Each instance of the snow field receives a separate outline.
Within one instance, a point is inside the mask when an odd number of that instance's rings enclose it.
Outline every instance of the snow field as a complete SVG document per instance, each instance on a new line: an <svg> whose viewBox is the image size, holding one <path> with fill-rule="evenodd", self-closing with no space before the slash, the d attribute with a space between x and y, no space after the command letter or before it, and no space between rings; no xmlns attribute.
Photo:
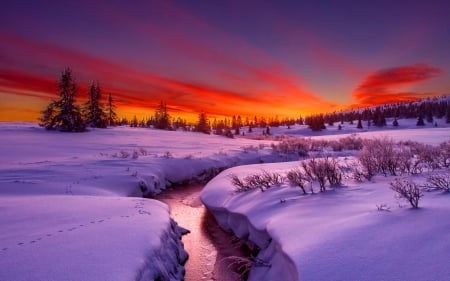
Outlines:
<svg viewBox="0 0 450 281"><path fill-rule="evenodd" d="M172 222L167 206L156 201L137 197L155 195L170 185L211 178L222 169L238 165L285 161L286 157L272 153L270 146L273 140L259 141L243 138L229 139L219 136L123 127L111 128L79 134L73 133L48 132L31 123L0 123L0 280L154 280L156 275L171 280L179 280L182 273L180 263L186 256L180 241L181 229ZM398 221L375 220L380 216L404 218L411 212L407 207L399 208L384 178L376 178L374 183L364 183L360 187L346 181L347 187L312 196L299 196L299 189L281 187L268 190L262 196L257 190L236 195L231 192L227 171L211 181L202 197L224 228L238 230L241 237L250 239L263 248L259 256L260 260L270 262L271 268L262 263L251 272L255 280L297 280L297 275L303 280L349 280L348 275L351 268L340 263L352 262L348 248L361 249L361 263L355 263L355 272L365 276L367 266L362 260L369 251L379 254L382 248L397 250L386 257L366 255L365 260L378 265L367 274L378 274L380 269L403 258L411 265L407 257L396 251L406 249L386 238L386 244L373 242L369 248L362 247L361 237L371 237L363 222L372 222L378 237L384 237L383 222L389 222L389 233L398 231ZM435 268L431 277L442 277L449 272L437 259L448 259L449 246L446 238L448 197L427 193L419 211L429 215L419 220L418 224L429 228L429 240L420 235L413 239L414 243L439 240L441 244L431 242L419 249L418 260L425 259L424 265ZM375 135L392 135L395 140L407 140L412 131L420 142L437 143L449 136L448 128L427 128L419 130L375 131ZM292 163L279 163L273 166L243 166L231 171L243 175L268 167L274 171L288 169ZM376 204L389 204L391 212L376 212ZM322 265L322 259L341 265L340 271L334 265L329 268ZM307 137L326 138L327 131ZM418 227L407 224L411 220L405 220L406 229L413 231ZM345 237L351 237L360 244L350 245ZM420 277L431 272L411 272ZM366 203L364 194L372 196ZM277 128L280 134L287 129ZM350 129L341 133L352 133Z"/></svg>
<svg viewBox="0 0 450 281"><path fill-rule="evenodd" d="M236 193L230 181L230 174L242 176L259 173L263 170L285 174L289 170L299 166L299 162L292 162L244 166L228 169L209 182L202 192L201 200L214 215L223 228L232 231L239 237L249 240L261 248L250 274L250 280L427 280L446 280L450 273L448 262L450 258L450 238L447 233L450 228L450 197L440 192L428 192L422 197L419 210L414 210L406 203L396 198L394 193L389 187L389 182L395 178L377 176L370 182L357 183L352 180L345 180L343 186L320 193L303 195L299 188L291 187L286 183L280 186L270 188L263 192L259 189ZM385 204L387 209L379 212L377 205Z"/></svg>

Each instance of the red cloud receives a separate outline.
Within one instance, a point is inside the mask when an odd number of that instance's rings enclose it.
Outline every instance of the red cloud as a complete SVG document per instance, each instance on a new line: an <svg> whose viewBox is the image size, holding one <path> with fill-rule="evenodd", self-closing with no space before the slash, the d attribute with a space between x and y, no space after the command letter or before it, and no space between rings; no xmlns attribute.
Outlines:
<svg viewBox="0 0 450 281"><path fill-rule="evenodd" d="M401 92L397 89L403 86L416 84L436 77L444 73L441 69L424 64L413 64L415 65L397 67L381 70L367 76L364 80L353 92L353 96L360 105L371 105L392 102L415 100L419 98L429 96L430 93Z"/></svg>

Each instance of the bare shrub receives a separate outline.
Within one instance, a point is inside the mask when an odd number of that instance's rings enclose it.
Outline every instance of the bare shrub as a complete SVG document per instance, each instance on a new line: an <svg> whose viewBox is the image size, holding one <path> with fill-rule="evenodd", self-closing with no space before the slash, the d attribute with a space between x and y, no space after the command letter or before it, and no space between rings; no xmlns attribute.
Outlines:
<svg viewBox="0 0 450 281"><path fill-rule="evenodd" d="M439 168L439 164L440 152L439 148L426 144L418 144L416 145L418 161L424 165L427 169L433 171L438 168Z"/></svg>
<svg viewBox="0 0 450 281"><path fill-rule="evenodd" d="M426 188L430 190L440 190L446 192L450 192L450 175L448 174L435 174L428 177L427 176L427 181Z"/></svg>
<svg viewBox="0 0 450 281"><path fill-rule="evenodd" d="M339 141L337 140L333 140L329 142L329 146L331 147L333 151L337 152L338 151L342 151L344 149L344 145Z"/></svg>
<svg viewBox="0 0 450 281"><path fill-rule="evenodd" d="M133 159L135 160L139 158L139 154L138 151L133 151L132 158Z"/></svg>
<svg viewBox="0 0 450 281"><path fill-rule="evenodd" d="M139 150L140 154L143 156L147 156L148 155L148 151L145 149L141 147Z"/></svg>
<svg viewBox="0 0 450 281"><path fill-rule="evenodd" d="M334 186L341 185L342 181L342 173L337 160L336 158L328 158L328 157L323 159L324 163L326 167L326 176L331 186Z"/></svg>
<svg viewBox="0 0 450 281"><path fill-rule="evenodd" d="M307 176L303 173L301 169L298 168L288 171L287 176L286 176L291 186L298 186L303 192L305 194L307 193L305 187L306 189L306 185L309 181Z"/></svg>
<svg viewBox="0 0 450 281"><path fill-rule="evenodd" d="M252 187L247 184L236 175L235 174L231 174L233 175L230 175L230 178L232 185L236 187L235 190L235 192L244 192L252 189L255 187Z"/></svg>
<svg viewBox="0 0 450 281"><path fill-rule="evenodd" d="M121 150L120 153L120 157L123 158L128 158L130 155L130 153L124 150Z"/></svg>
<svg viewBox="0 0 450 281"><path fill-rule="evenodd" d="M354 134L351 135L340 139L339 138L339 142L343 147L343 149L350 150L361 150L363 147L363 139L359 137L358 137Z"/></svg>
<svg viewBox="0 0 450 281"><path fill-rule="evenodd" d="M392 139L385 137L381 137L383 138L365 139L363 142L364 145L359 155L359 159L361 163L365 168L370 176L371 177L378 172L382 173L386 176L390 174L395 176L398 169L399 169L400 165L402 159L400 151L395 145L394 141Z"/></svg>
<svg viewBox="0 0 450 281"><path fill-rule="evenodd" d="M299 156L300 157L307 157L308 155L308 151L310 146L308 141L306 139L302 138L284 138L277 144L273 144L271 145L274 152L287 155L290 154L295 154Z"/></svg>
<svg viewBox="0 0 450 281"><path fill-rule="evenodd" d="M245 177L241 180L237 175L231 175L231 183L236 187L235 192L243 192L254 189L259 188L263 193L267 189L273 186L278 185L284 182L284 178L278 173L274 172L275 173L270 173L264 170L263 170L261 174L255 174L249 175Z"/></svg>
<svg viewBox="0 0 450 281"><path fill-rule="evenodd" d="M312 158L312 159L302 162L302 166L307 176L312 180L317 180L319 184L320 189L320 193L321 192L325 191L325 187L327 176L327 167L323 161L315 158Z"/></svg>
<svg viewBox="0 0 450 281"><path fill-rule="evenodd" d="M448 141L441 143L439 146L439 156L438 160L441 167L444 167L449 168L450 166L450 141Z"/></svg>
<svg viewBox="0 0 450 281"><path fill-rule="evenodd" d="M170 151L166 151L162 156L164 158L169 159L173 158L173 156L171 152Z"/></svg>
<svg viewBox="0 0 450 281"><path fill-rule="evenodd" d="M391 189L395 191L396 192L398 197L407 200L413 208L418 208L419 200L423 195L423 194L422 190L419 185L414 182L410 180L405 180L395 179L395 181L390 183L391 187Z"/></svg>

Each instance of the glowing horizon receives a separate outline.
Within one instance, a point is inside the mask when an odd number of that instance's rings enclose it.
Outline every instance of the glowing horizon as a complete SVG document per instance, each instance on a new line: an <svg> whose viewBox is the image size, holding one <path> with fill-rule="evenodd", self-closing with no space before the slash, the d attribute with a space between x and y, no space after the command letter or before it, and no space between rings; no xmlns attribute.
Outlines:
<svg viewBox="0 0 450 281"><path fill-rule="evenodd" d="M254 116L290 118L357 107L450 94L450 40L447 29L450 6L446 1L429 3L418 1L392 3L351 1L345 5L348 9L337 9L317 3L303 3L299 1L267 2L256 5L235 1L195 3L183 1L138 1L133 5L97 1L93 3L83 0L73 3L25 1L26 8L15 0L5 4L0 14L0 121L36 121L40 112L51 99L56 97L56 84L64 67L71 67L78 86L78 103L82 102L91 81L99 81L104 98L109 92L116 101L118 116L130 118L135 115L140 119L151 116L160 100L166 102L171 116L193 120L201 110L211 118L238 115L250 118Z"/></svg>

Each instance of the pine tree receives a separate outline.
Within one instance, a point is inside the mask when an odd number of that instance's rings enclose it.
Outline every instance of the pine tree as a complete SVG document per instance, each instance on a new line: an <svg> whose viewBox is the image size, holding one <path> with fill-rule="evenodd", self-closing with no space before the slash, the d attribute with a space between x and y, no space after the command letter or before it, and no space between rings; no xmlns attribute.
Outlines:
<svg viewBox="0 0 450 281"><path fill-rule="evenodd" d="M210 128L209 122L205 113L204 112L200 112L198 122L195 128L195 131L200 132L207 134L210 134L211 129Z"/></svg>
<svg viewBox="0 0 450 281"><path fill-rule="evenodd" d="M56 116L55 102L52 101L41 113L42 116L39 119L40 122L39 125L44 127L48 130L49 130L53 129L55 125L54 122L55 114Z"/></svg>
<svg viewBox="0 0 450 281"><path fill-rule="evenodd" d="M167 106L162 100L157 107L155 111L154 118L154 127L158 129L169 129L171 124L170 123L170 116L167 111Z"/></svg>
<svg viewBox="0 0 450 281"><path fill-rule="evenodd" d="M359 129L363 129L362 122L362 120L360 116L358 119L357 127L355 128Z"/></svg>
<svg viewBox="0 0 450 281"><path fill-rule="evenodd" d="M84 132L86 127L79 108L75 103L77 88L72 76L72 72L70 68L65 68L62 73L58 84L59 94L59 100L50 103L42 113L41 121L40 125L49 130L53 129L57 129L61 131L72 132Z"/></svg>
<svg viewBox="0 0 450 281"><path fill-rule="evenodd" d="M84 105L83 111L85 119L87 125L97 128L106 128L107 124L107 118L100 103L101 95L101 90L98 83L93 82L90 87L88 93L88 101Z"/></svg>
<svg viewBox="0 0 450 281"><path fill-rule="evenodd" d="M399 125L397 118L395 118L393 122L393 126L398 127L396 126L400 126Z"/></svg>
<svg viewBox="0 0 450 281"><path fill-rule="evenodd" d="M115 110L116 106L115 107L114 101L111 95L112 94L108 94L108 97L106 110L107 120L108 126L112 126L116 125L117 121L117 115Z"/></svg>
<svg viewBox="0 0 450 281"><path fill-rule="evenodd" d="M419 114L419 115L416 125L419 126L425 126L425 125L422 114Z"/></svg>
<svg viewBox="0 0 450 281"><path fill-rule="evenodd" d="M446 123L449 124L450 122L450 106L448 103L447 107L446 118Z"/></svg>

